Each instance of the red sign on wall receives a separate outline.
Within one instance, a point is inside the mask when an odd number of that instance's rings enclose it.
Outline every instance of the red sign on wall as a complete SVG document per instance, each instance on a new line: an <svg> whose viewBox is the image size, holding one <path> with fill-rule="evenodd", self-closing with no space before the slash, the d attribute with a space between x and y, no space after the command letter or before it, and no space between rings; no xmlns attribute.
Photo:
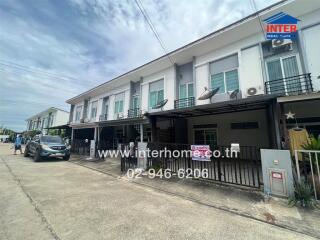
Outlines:
<svg viewBox="0 0 320 240"><path fill-rule="evenodd" d="M282 173L276 172L272 172L272 178L278 179L282 179L283 178Z"/></svg>

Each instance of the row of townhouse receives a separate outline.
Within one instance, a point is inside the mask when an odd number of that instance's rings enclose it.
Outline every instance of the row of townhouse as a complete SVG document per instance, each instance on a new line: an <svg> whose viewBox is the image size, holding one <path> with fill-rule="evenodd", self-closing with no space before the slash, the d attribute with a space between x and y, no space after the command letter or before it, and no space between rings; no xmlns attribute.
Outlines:
<svg viewBox="0 0 320 240"><path fill-rule="evenodd" d="M65 125L68 123L69 116L69 112L53 107L51 107L47 109L32 116L27 119L26 118L27 126L27 131L38 130L36 131L41 131L43 134L47 134L49 128Z"/></svg>
<svg viewBox="0 0 320 240"><path fill-rule="evenodd" d="M75 141L83 139L93 139L106 146L133 141L178 143L193 144L228 145L235 142L243 146L250 146L280 148L288 141L287 129L292 128L297 123L316 135L320 130L320 49L319 45L320 33L320 2L311 0L305 1L297 0L295 1L282 1L208 35L176 50L72 98L66 101L71 105L69 121L72 128L72 139ZM263 20L282 12L300 20L298 24L297 38L281 42L266 40ZM297 115L295 120L286 120L284 114L291 111ZM214 89L216 93L212 98L206 98L206 94L210 94ZM173 66L170 59L174 62Z"/></svg>

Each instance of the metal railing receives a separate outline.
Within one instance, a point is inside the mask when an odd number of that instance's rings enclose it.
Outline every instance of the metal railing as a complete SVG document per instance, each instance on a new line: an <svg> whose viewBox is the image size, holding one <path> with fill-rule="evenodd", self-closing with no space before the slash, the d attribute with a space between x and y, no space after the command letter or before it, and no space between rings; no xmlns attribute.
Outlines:
<svg viewBox="0 0 320 240"><path fill-rule="evenodd" d="M295 150L294 152L295 160L294 162L296 170L298 183L302 181L309 184L313 187L313 190L314 196L316 200L320 200L320 151L318 150Z"/></svg>
<svg viewBox="0 0 320 240"><path fill-rule="evenodd" d="M147 164L147 168L156 168L169 169L171 172L176 173L181 169L186 170L191 169L193 173L195 169L201 169L199 170L208 169L208 177L204 180L215 181L230 184L238 185L255 188L260 188L263 183L260 150L260 148L255 146L240 146L240 151L235 155L228 157L226 157L226 153L230 152L231 146L210 146L211 151L215 151L218 150L222 155L218 157L212 156L210 161L198 161L192 160L192 157L184 155L177 158L168 156L152 157L148 155ZM149 151L156 150L160 151L166 149L170 151L179 150L177 151L186 150L191 150L191 144L161 143L149 142L148 147Z"/></svg>
<svg viewBox="0 0 320 240"><path fill-rule="evenodd" d="M141 117L142 115L142 110L141 112L140 108L132 108L134 109L129 109L128 112L128 118Z"/></svg>
<svg viewBox="0 0 320 240"><path fill-rule="evenodd" d="M182 108L193 107L195 104L195 98L193 97L187 97L189 98L184 98L178 99L174 101L174 108L177 109Z"/></svg>
<svg viewBox="0 0 320 240"><path fill-rule="evenodd" d="M312 85L311 74L309 73L305 74L284 78L278 79L270 81L265 82L265 87L267 95L268 94L291 95L298 95L313 92L313 87Z"/></svg>
<svg viewBox="0 0 320 240"><path fill-rule="evenodd" d="M106 121L108 118L108 114L102 114L101 116L100 114L99 121Z"/></svg>

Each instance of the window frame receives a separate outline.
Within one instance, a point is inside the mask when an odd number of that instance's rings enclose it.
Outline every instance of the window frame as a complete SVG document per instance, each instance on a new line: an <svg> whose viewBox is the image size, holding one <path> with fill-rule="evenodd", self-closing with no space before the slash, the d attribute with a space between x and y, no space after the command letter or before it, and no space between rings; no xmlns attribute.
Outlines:
<svg viewBox="0 0 320 240"><path fill-rule="evenodd" d="M266 76L265 81L267 82L271 81L269 77L268 64L270 62L278 60L280 61L280 64L282 76L283 79L286 78L284 71L283 62L283 60L291 57L295 57L296 59L298 70L298 75L302 74L302 65L301 67L300 57L299 53L292 53L292 54L276 56L269 57L265 59L264 60L264 64ZM287 86L284 80L284 88L286 95L287 93Z"/></svg>
<svg viewBox="0 0 320 240"><path fill-rule="evenodd" d="M181 86L185 85L186 87L186 95L188 96L184 97L187 98L194 97L194 82L192 81L193 82L188 82L180 84L179 85L179 99L185 99L183 98L181 98ZM192 86L193 95L191 96L189 96L189 88L191 84Z"/></svg>
<svg viewBox="0 0 320 240"><path fill-rule="evenodd" d="M76 112L75 117L75 121L80 121L82 112L83 110L83 105L80 105L76 107L75 110ZM79 119L77 119L78 108L79 110L80 108L79 115Z"/></svg>
<svg viewBox="0 0 320 240"><path fill-rule="evenodd" d="M155 91L149 92L149 108L151 108L151 109L157 105L160 101L159 100L159 92L163 91L163 99L161 100L162 102L165 98L164 97L164 89L160 89ZM156 93L155 97L156 95L156 98L155 104L153 107L151 104L151 93Z"/></svg>
<svg viewBox="0 0 320 240"><path fill-rule="evenodd" d="M91 105L90 108L90 119L95 119L97 116L98 102L98 100L94 100L96 101L92 101L90 105ZM93 117L92 114L94 113L95 113ZM95 103L95 108L93 108L94 106ZM95 112L92 111L95 109Z"/></svg>
<svg viewBox="0 0 320 240"><path fill-rule="evenodd" d="M229 72L236 70L237 71L238 81L238 89L240 89L240 85L239 70L239 66L235 68L231 68L221 72L213 74L209 73L210 75L210 88L213 89L212 84L212 77L213 75L217 75L222 73L223 75L224 91L225 92L219 92L215 95L230 93L228 92L232 92L237 89L231 90L228 91L227 88L226 73Z"/></svg>
<svg viewBox="0 0 320 240"><path fill-rule="evenodd" d="M218 147L218 138L219 140L218 133L218 127L210 127L208 128L194 128L193 131L193 143L196 144L195 133L197 131L204 131L204 132L209 130L213 130L215 131L216 139L216 144ZM205 144L198 144L201 145L210 145L207 143L203 143Z"/></svg>

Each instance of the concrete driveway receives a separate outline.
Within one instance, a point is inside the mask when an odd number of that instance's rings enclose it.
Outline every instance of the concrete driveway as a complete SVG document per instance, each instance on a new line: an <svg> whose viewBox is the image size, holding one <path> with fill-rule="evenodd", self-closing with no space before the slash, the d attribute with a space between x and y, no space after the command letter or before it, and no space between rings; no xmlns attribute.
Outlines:
<svg viewBox="0 0 320 240"><path fill-rule="evenodd" d="M274 226L226 212L215 209L145 187L133 184L124 179L107 175L64 161L49 161L37 163L20 155L8 155L8 145L1 144L0 152L0 239L89 239L286 239L313 239L307 236Z"/></svg>

